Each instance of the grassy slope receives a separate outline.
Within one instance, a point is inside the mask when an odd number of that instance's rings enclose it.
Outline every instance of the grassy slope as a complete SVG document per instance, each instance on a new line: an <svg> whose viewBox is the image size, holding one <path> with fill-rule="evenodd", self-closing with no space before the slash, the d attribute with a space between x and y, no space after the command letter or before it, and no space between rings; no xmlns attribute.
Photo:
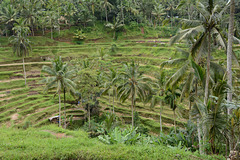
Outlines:
<svg viewBox="0 0 240 160"><path fill-rule="evenodd" d="M185 152L184 150L165 147L161 145L134 145L130 146L124 145L107 145L100 142L96 139L89 139L86 132L80 131L82 130L74 131L64 130L55 126L51 125L52 126L45 126L41 128L30 128L26 130L15 129L5 128L0 128L0 159L99 159L147 159L145 160L154 159L162 159L166 160L181 159L191 160L196 159L225 159L222 157L201 156L197 153ZM42 130L47 130L56 133L66 133L67 136L73 136L70 138L64 138L58 139L50 133L44 131Z"/></svg>

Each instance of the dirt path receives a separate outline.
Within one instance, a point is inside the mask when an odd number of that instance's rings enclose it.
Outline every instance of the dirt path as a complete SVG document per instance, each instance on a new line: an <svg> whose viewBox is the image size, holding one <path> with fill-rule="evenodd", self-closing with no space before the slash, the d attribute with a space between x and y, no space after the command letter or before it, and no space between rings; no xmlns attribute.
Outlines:
<svg viewBox="0 0 240 160"><path fill-rule="evenodd" d="M73 138L73 136L68 136L64 133L56 133L52 131L48 130L42 130L43 132L47 132L51 134L57 138L59 139L64 138Z"/></svg>
<svg viewBox="0 0 240 160"><path fill-rule="evenodd" d="M20 114L16 113L11 116L11 120L15 121L16 120L17 120L19 115Z"/></svg>
<svg viewBox="0 0 240 160"><path fill-rule="evenodd" d="M27 62L29 63L25 63L25 65L38 64L51 64L51 62ZM22 63L13 63L11 64L0 64L0 67L8 66L12 66L23 65Z"/></svg>

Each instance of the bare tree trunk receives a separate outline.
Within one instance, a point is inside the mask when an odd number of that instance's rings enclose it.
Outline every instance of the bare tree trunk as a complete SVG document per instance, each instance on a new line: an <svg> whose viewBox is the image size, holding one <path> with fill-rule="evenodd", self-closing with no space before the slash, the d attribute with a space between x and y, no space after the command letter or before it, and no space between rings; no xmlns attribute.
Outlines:
<svg viewBox="0 0 240 160"><path fill-rule="evenodd" d="M209 87L210 73L210 57L211 47L210 49L211 45L211 34L209 30L208 41L209 39L208 43L208 47L207 62L207 69L206 78L205 91L204 104L207 105L208 97Z"/></svg>
<svg viewBox="0 0 240 160"><path fill-rule="evenodd" d="M64 87L64 126L65 130L67 126L66 117L66 95L65 97L66 91Z"/></svg>
<svg viewBox="0 0 240 160"><path fill-rule="evenodd" d="M131 104L132 112L132 130L134 126L134 112L133 114L134 110L134 96L132 94L132 106Z"/></svg>
<svg viewBox="0 0 240 160"><path fill-rule="evenodd" d="M105 7L105 10L106 22L108 22L108 18L107 11L107 7Z"/></svg>
<svg viewBox="0 0 240 160"><path fill-rule="evenodd" d="M51 29L51 39L53 39L53 35L52 26Z"/></svg>
<svg viewBox="0 0 240 160"><path fill-rule="evenodd" d="M227 68L228 82L227 82L230 87L232 88L232 48L234 32L234 15L235 5L235 1L233 0L231 0L230 12L229 25L228 34L228 38L227 55ZM227 100L231 102L232 100L232 92L230 92L232 91L228 92L227 96ZM228 108L228 114L230 114L230 110Z"/></svg>
<svg viewBox="0 0 240 160"><path fill-rule="evenodd" d="M61 127L61 102L60 89L58 93L59 95L59 127Z"/></svg>
<svg viewBox="0 0 240 160"><path fill-rule="evenodd" d="M174 114L174 125L175 135L176 133L176 116L175 109L173 110Z"/></svg>
<svg viewBox="0 0 240 160"><path fill-rule="evenodd" d="M114 113L114 87L112 87L113 91L113 115Z"/></svg>
<svg viewBox="0 0 240 160"><path fill-rule="evenodd" d="M23 59L23 69L24 73L25 85L27 85L26 78L26 72L25 67L24 56Z"/></svg>
<svg viewBox="0 0 240 160"><path fill-rule="evenodd" d="M160 101L160 136L162 132L162 101Z"/></svg>
<svg viewBox="0 0 240 160"><path fill-rule="evenodd" d="M199 150L200 154L203 154L202 149L202 144L201 140L202 142L201 137L200 125L200 121L198 117L197 122L197 128L198 136L199 146Z"/></svg>
<svg viewBox="0 0 240 160"><path fill-rule="evenodd" d="M91 119L90 110L90 105L88 105L88 116L89 126L89 130L91 128L91 124L90 119L91 121L90 117Z"/></svg>

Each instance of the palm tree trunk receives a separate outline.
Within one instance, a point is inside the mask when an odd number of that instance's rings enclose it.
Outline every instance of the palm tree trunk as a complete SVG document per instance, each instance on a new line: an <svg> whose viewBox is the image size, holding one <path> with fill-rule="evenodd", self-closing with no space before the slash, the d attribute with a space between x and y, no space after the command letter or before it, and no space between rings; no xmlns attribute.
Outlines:
<svg viewBox="0 0 240 160"><path fill-rule="evenodd" d="M108 22L108 18L107 11L107 7L105 7L105 10L106 22Z"/></svg>
<svg viewBox="0 0 240 160"><path fill-rule="evenodd" d="M176 118L175 109L173 110L174 114L174 125L175 135L176 133Z"/></svg>
<svg viewBox="0 0 240 160"><path fill-rule="evenodd" d="M24 73L25 85L27 85L26 78L26 72L25 68L24 57L23 58L23 69Z"/></svg>
<svg viewBox="0 0 240 160"><path fill-rule="evenodd" d="M58 93L59 95L59 127L61 127L61 102L60 89Z"/></svg>
<svg viewBox="0 0 240 160"><path fill-rule="evenodd" d="M52 26L51 29L51 39L53 39L53 35Z"/></svg>
<svg viewBox="0 0 240 160"><path fill-rule="evenodd" d="M235 5L235 1L233 0L231 0L230 12L229 25L228 34L228 38L227 55L227 68L228 82L227 80L228 85L232 88L232 48L234 32L234 19ZM227 100L231 102L232 100L232 92L230 92L232 91L228 92L227 96ZM228 109L228 114L230 114L230 109Z"/></svg>
<svg viewBox="0 0 240 160"><path fill-rule="evenodd" d="M91 127L91 123L90 122L91 118L90 111L90 105L88 105L88 116L89 126L89 130Z"/></svg>
<svg viewBox="0 0 240 160"><path fill-rule="evenodd" d="M113 91L113 115L114 113L114 87L112 87Z"/></svg>
<svg viewBox="0 0 240 160"><path fill-rule="evenodd" d="M111 105L110 96L110 92L108 90L109 94L108 92L109 98L109 106L111 112Z"/></svg>
<svg viewBox="0 0 240 160"><path fill-rule="evenodd" d="M201 142L202 144L201 140L202 142L201 137L200 125L200 121L198 117L197 122L197 128L198 136L199 146L199 150L200 154L204 154L202 152L202 145Z"/></svg>
<svg viewBox="0 0 240 160"><path fill-rule="evenodd" d="M131 103L132 115L132 130L134 126L134 113L133 115L134 107L134 98L132 94L132 103L131 101L132 105Z"/></svg>
<svg viewBox="0 0 240 160"><path fill-rule="evenodd" d="M66 91L64 87L64 127L66 130L66 95L65 97Z"/></svg>
<svg viewBox="0 0 240 160"><path fill-rule="evenodd" d="M160 101L160 136L162 132L162 101Z"/></svg>
<svg viewBox="0 0 240 160"><path fill-rule="evenodd" d="M211 47L210 49L211 45L211 34L209 30L208 37L208 41L209 39L208 43L208 47L207 62L207 70L206 79L205 90L204 105L207 105L208 97L209 87L210 73L210 57Z"/></svg>

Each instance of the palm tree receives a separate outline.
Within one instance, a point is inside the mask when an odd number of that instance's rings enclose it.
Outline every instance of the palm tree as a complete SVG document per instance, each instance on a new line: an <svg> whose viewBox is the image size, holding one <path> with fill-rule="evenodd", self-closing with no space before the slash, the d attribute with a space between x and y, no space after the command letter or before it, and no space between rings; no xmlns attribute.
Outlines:
<svg viewBox="0 0 240 160"><path fill-rule="evenodd" d="M111 12L111 10L114 6L107 0L102 0L100 3L100 5L104 8L105 12L106 22L108 22L108 8Z"/></svg>
<svg viewBox="0 0 240 160"><path fill-rule="evenodd" d="M63 90L65 95L66 90L69 90L75 93L75 84L72 80L72 79L74 72L73 70L69 70L68 68L68 64L64 64L61 58L62 57L59 57L52 61L52 66L45 66L45 64L42 68L42 72L48 73L49 77L47 77L41 82L44 82L46 84L45 91L47 91L51 89L56 88L56 94L58 94L59 100L59 128L61 125L61 91ZM66 118L65 116L65 120L66 122ZM65 122L65 126L66 128L66 124Z"/></svg>
<svg viewBox="0 0 240 160"><path fill-rule="evenodd" d="M185 19L183 20L184 26L188 28L178 32L178 34L171 39L170 44L172 44L183 39L194 39L197 37L198 39L193 43L191 51L193 55L194 58L195 56L198 64L198 61L201 57L203 53L207 53L207 69L206 76L205 91L204 102L206 106L209 94L210 67L211 46L212 38L216 38L214 40L220 45L224 48L226 49L226 45L224 37L220 31L221 31L220 25L223 14L226 10L227 6L224 8L219 12L219 7L218 5L214 6L212 0L209 0L208 5L209 6L204 6L202 3L198 2L197 5L196 10L198 11L202 18L199 20L189 20ZM198 53L197 55L195 54Z"/></svg>
<svg viewBox="0 0 240 160"><path fill-rule="evenodd" d="M133 60L131 64L124 64L124 72L120 73L120 75L122 78L122 83L118 86L117 90L119 99L123 102L124 102L129 98L131 99L132 119L132 129L134 126L134 113L136 102L137 96L140 100L144 100L147 96L147 95L151 93L151 89L150 85L151 79L149 78L144 77L142 73L140 72L139 71L139 65L135 64Z"/></svg>
<svg viewBox="0 0 240 160"><path fill-rule="evenodd" d="M160 112L159 114L160 118L159 116L160 124L160 136L162 132L162 115L163 107L163 103L162 103L164 99L163 94L164 96L164 86L165 72L161 72L158 78L157 77L157 82L153 85L157 87L154 90L154 94L152 95L151 102L151 108L154 108L159 102L160 104Z"/></svg>
<svg viewBox="0 0 240 160"><path fill-rule="evenodd" d="M178 92L177 91L174 87L173 89L169 89L165 91L165 96L166 94L165 98L165 102L171 106L169 107L173 110L174 116L174 128L176 134L176 112L177 106L176 101L179 96L180 98L180 93Z"/></svg>
<svg viewBox="0 0 240 160"><path fill-rule="evenodd" d="M111 29L113 32L113 39L116 39L116 32L124 26L124 24L122 24L122 20L120 20L117 16L116 20L115 17L113 23L108 23L105 25L106 27Z"/></svg>
<svg viewBox="0 0 240 160"><path fill-rule="evenodd" d="M118 80L118 75L117 71L111 68L109 69L109 73L106 73L105 80L106 78L106 81L104 85L105 91L102 93L107 92L109 92L109 95L110 95L110 91L112 88L112 94L113 98L112 96L113 100L112 98L113 108L113 114L114 112L114 99L116 95L116 84ZM110 101L110 97L109 97L109 101Z"/></svg>
<svg viewBox="0 0 240 160"><path fill-rule="evenodd" d="M48 25L49 28L50 26L51 34L51 39L53 39L53 28L58 28L59 26L57 13L54 11L48 11L47 14L47 16L45 17L47 25Z"/></svg>
<svg viewBox="0 0 240 160"><path fill-rule="evenodd" d="M32 33L32 36L34 36L34 24L36 24L40 11L40 10L42 6L41 1L36 0L33 0L29 1L25 1L24 5L23 6L22 17L23 15L25 24L29 25L31 29Z"/></svg>
<svg viewBox="0 0 240 160"><path fill-rule="evenodd" d="M1 4L0 15L0 24L4 24L5 28L6 38L8 35L8 28L10 24L11 26L11 28L16 20L17 15L17 11L13 6L13 5L2 2Z"/></svg>
<svg viewBox="0 0 240 160"><path fill-rule="evenodd" d="M26 74L24 61L24 57L28 56L30 51L31 51L31 47L30 43L31 43L27 37L28 34L30 30L29 27L24 26L23 24L23 20L20 20L18 25L17 23L13 29L16 33L16 36L12 36L10 39L10 43L12 43L13 47L13 52L18 56L23 58L23 69L24 73L25 85L27 85L26 78Z"/></svg>

